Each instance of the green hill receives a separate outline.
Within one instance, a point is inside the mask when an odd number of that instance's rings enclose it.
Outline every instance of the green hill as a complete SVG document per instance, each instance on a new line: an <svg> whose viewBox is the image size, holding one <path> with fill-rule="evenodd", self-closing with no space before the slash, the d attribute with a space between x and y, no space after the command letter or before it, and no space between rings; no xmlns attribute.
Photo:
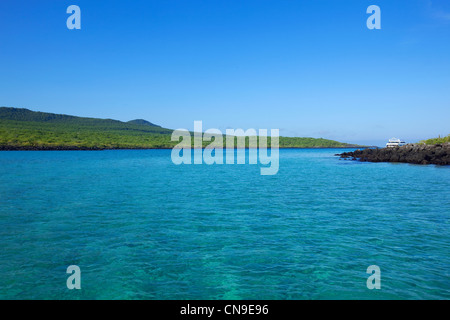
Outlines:
<svg viewBox="0 0 450 320"><path fill-rule="evenodd" d="M139 119L126 122L109 119L86 118L74 116L32 111L27 109L0 107L0 150L55 150L88 149L136 149L159 148L171 148L178 143L171 141L171 134L173 130L163 128L145 120ZM280 137L280 147L293 148L339 148L356 146L331 140L308 138L298 138ZM210 143L205 141L205 145Z"/></svg>
<svg viewBox="0 0 450 320"><path fill-rule="evenodd" d="M126 122L129 124L147 125L152 126L159 127L161 126L158 126L148 121L141 119L135 119L137 120L133 120Z"/></svg>

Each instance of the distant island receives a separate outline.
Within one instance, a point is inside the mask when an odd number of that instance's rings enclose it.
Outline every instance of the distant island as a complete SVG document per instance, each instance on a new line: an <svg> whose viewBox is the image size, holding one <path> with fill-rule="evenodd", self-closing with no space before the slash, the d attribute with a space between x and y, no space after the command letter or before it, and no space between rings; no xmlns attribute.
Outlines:
<svg viewBox="0 0 450 320"><path fill-rule="evenodd" d="M0 107L0 150L96 150L119 149L171 149L179 142L171 142L171 135L173 130L162 127L142 119L125 122L109 119L88 118L66 115L32 111L27 109L20 108ZM280 137L279 148L343 148L364 147L357 145L320 138ZM268 143L270 147L270 137Z"/></svg>

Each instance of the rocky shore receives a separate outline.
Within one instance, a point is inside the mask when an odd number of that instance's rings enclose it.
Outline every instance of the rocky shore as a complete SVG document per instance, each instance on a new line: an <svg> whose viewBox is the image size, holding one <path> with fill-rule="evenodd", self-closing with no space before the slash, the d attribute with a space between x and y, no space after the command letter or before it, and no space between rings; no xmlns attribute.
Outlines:
<svg viewBox="0 0 450 320"><path fill-rule="evenodd" d="M353 152L347 152L337 155L346 160L348 159L369 162L398 162L416 164L425 164L450 165L450 143L446 143L444 144L429 145L421 144L408 144L404 146L392 148L363 149L359 149Z"/></svg>

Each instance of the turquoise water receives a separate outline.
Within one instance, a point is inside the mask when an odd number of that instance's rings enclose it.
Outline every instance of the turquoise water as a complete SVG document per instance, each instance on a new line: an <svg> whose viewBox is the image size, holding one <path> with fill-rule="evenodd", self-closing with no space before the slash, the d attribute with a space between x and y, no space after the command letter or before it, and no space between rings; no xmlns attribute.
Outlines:
<svg viewBox="0 0 450 320"><path fill-rule="evenodd" d="M7 299L450 299L449 263L450 259L450 167L444 167L381 163L363 163L339 160L333 155L344 150L323 149L319 150L280 150L280 170L276 176L260 176L260 165L173 165L168 150L149 150L37 152L0 152L0 298ZM68 290L66 285L68 265L78 265L81 269L81 290ZM366 268L377 264L381 270L381 290L368 290Z"/></svg>

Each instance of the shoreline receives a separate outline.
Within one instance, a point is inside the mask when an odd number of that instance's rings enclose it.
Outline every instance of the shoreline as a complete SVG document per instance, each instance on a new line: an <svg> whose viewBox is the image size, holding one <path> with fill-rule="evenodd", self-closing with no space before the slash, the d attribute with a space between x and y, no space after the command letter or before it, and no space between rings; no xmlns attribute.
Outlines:
<svg viewBox="0 0 450 320"><path fill-rule="evenodd" d="M341 154L336 154L336 156L341 156L339 160L343 159L346 160L350 158L351 161L372 162L382 162L405 163L425 165L429 164L440 165L450 165L450 143L443 144L428 145L422 144L408 144L404 146L391 148L382 148L372 149L368 148L364 149L359 149L352 152L345 152Z"/></svg>
<svg viewBox="0 0 450 320"><path fill-rule="evenodd" d="M5 151L100 151L123 150L170 150L175 147L162 147L158 148L156 147L130 148L99 148L95 147L91 148L87 147L8 147L0 146L0 152ZM277 149L355 149L362 148L362 146L350 146L346 147L280 147ZM244 149L248 150L253 148L244 147L246 148L237 148L239 147L231 148L225 148L224 146L223 150L230 149ZM193 147L190 149L199 149ZM271 147L266 147L269 149ZM205 149L204 147L201 149Z"/></svg>

